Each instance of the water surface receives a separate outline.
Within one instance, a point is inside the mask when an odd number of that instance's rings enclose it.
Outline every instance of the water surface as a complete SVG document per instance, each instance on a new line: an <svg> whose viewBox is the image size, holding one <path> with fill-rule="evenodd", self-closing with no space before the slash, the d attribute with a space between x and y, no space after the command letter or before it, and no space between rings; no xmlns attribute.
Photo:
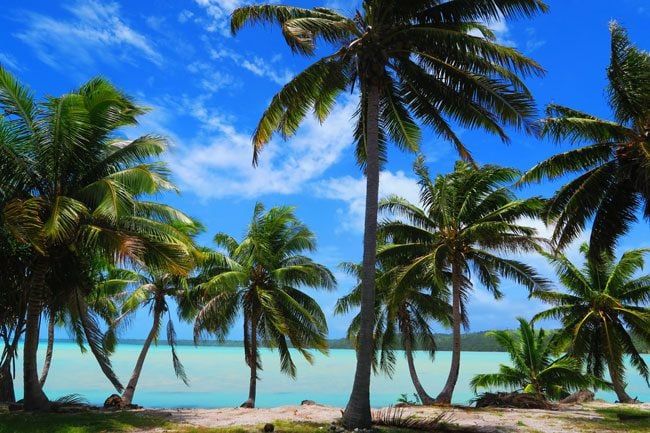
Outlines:
<svg viewBox="0 0 650 433"><path fill-rule="evenodd" d="M133 402L147 407L174 408L213 408L238 406L247 398L249 379L249 371L244 362L243 347L206 347L180 346L178 352L191 382L189 388L174 376L169 347L162 345L150 349ZM312 366L294 351L293 358L299 372L295 380L279 372L279 354L268 349L262 349L263 368L258 385L257 407L266 407L298 404L307 398L323 404L342 407L347 403L355 370L355 353L351 350L339 349L330 351L329 356L315 354L315 361ZM53 361L45 390L50 399L73 393L82 394L91 404L101 404L114 390L97 365L91 353L82 354L74 343L62 342L55 344ZM508 354L491 352L463 352L459 382L454 397L454 403L467 404L474 395L468 385L471 377L479 373L496 372L499 363L508 363ZM398 353L396 370L392 379L382 375L372 376L371 401L374 408L394 404L402 393L407 393L411 398L414 391L403 354ZM423 353L417 354L416 363L422 383L433 397L441 390L446 379L451 359L451 352L438 352L434 363ZM141 346L122 343L112 358L114 368L124 384L128 381ZM650 401L650 390L644 380L631 370L628 370L628 393L645 401ZM16 393L22 395L20 364L17 365ZM615 394L601 392L596 396L614 402ZM650 363L650 357L645 355L646 362ZM41 344L41 357L44 344Z"/></svg>

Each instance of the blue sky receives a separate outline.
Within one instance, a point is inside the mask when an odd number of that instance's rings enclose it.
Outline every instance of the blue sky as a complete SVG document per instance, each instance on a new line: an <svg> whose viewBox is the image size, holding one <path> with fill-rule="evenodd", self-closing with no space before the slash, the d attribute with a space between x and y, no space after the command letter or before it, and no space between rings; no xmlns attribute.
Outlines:
<svg viewBox="0 0 650 433"><path fill-rule="evenodd" d="M150 132L168 137L172 148L166 158L183 193L161 198L199 219L209 228L200 241L208 245L215 232L222 231L238 237L244 232L256 200L270 205L296 205L298 216L317 233L320 248L313 258L335 269L341 261L360 261L364 184L362 176L354 161L350 118L355 106L354 96L344 96L324 126L309 118L295 137L286 142L276 139L264 150L258 168L252 168L250 136L261 113L275 92L310 60L291 55L277 29L262 27L245 30L234 39L228 32L228 15L235 7L250 3L246 0L196 0L146 2L141 0L113 2L63 0L59 2L27 0L5 4L0 19L0 61L39 95L63 93L100 74L152 109L137 128L125 132L130 138ZM550 12L530 20L490 23L502 43L514 46L540 63L548 71L544 77L527 80L541 108L552 101L609 118L605 89L605 69L609 60L609 20L616 19L628 28L632 40L642 48L650 49L650 5L647 0L592 1L572 0L549 0ZM478 161L528 169L537 162L565 148L511 131L512 142L508 145L480 131L458 130ZM497 302L478 286L470 305L472 331L516 326L516 316L529 317L542 306L528 299L523 288L504 282L505 299ZM418 192L410 171L414 156L391 149L382 177L382 194L398 193L415 201ZM422 147L433 174L450 172L457 157L448 144L426 132ZM337 271L338 292L314 294L328 315L331 337L343 337L349 319L330 314L337 298L348 291L355 281ZM641 222L621 243L621 249L650 246L647 222ZM288 4L306 7L325 5L351 13L357 1L332 0L314 1L287 0ZM141 313L125 337L140 338L147 332L148 318ZM520 191L520 195L551 194L557 185L544 184ZM540 257L529 256L524 259L550 276L550 270ZM191 338L190 326L179 326L179 338ZM235 327L231 338L241 338L241 326Z"/></svg>

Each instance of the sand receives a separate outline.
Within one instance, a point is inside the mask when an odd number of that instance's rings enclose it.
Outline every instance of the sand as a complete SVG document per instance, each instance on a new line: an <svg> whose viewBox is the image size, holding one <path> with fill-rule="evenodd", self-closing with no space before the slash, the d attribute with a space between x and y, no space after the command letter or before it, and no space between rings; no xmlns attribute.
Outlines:
<svg viewBox="0 0 650 433"><path fill-rule="evenodd" d="M604 431L594 423L603 419L594 409L615 406L609 403L593 402L582 405L562 405L561 409L556 411L537 410L452 408L414 407L404 408L405 414L421 417L434 417L442 412L446 412L448 422L462 426L478 428L474 431L514 433L520 432L533 433L561 433L574 431L587 432ZM286 406L273 408L251 409L236 408L214 409L181 409L164 411L172 420L179 423L207 427L250 426L281 420L301 422L329 423L339 420L341 416L341 408L318 405L308 405L306 406ZM650 404L632 405L638 409L650 410Z"/></svg>

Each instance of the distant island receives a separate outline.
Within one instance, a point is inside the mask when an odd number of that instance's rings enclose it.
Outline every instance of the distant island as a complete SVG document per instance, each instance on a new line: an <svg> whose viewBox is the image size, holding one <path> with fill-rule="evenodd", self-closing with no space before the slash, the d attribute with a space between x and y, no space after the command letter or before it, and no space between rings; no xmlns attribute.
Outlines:
<svg viewBox="0 0 650 433"><path fill-rule="evenodd" d="M464 333L461 337L462 350L472 352L502 352L503 350L489 333L491 331L481 331L483 332ZM239 340L228 340L224 341L208 340L203 340L198 343L198 346L237 347L243 347L243 341ZM452 343L452 335L449 333L435 333L438 351L451 351ZM348 338L340 338L338 339L328 339L329 349L353 349L353 346ZM650 344L645 343L641 338L633 337L638 348L641 353L650 353ZM145 340L139 339L121 339L119 343L124 344L142 345ZM175 343L180 346L194 346L193 340L179 340ZM67 342L76 342L71 339L60 339L56 341ZM161 339L158 344L161 345L168 345L165 341ZM555 331L549 331L549 338L552 336ZM262 346L268 347L268 344L262 342ZM514 334L515 330L506 330ZM415 350L422 350L419 346Z"/></svg>

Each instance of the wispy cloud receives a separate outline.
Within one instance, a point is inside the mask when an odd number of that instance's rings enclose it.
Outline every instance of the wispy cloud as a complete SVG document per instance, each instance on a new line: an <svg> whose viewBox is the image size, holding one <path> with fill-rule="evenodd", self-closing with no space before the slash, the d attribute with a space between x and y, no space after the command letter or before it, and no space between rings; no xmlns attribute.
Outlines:
<svg viewBox="0 0 650 433"><path fill-rule="evenodd" d="M210 58L214 60L221 60L226 59L230 60L238 66L245 69L258 77L266 78L277 84L282 85L286 83L293 77L293 73L289 69L276 66L281 57L276 56L269 61L257 56L245 56L233 50L224 47L214 48L206 41Z"/></svg>
<svg viewBox="0 0 650 433"><path fill-rule="evenodd" d="M0 65L1 65L7 68L15 70L19 70L21 69L15 57L7 53L4 53L0 52Z"/></svg>
<svg viewBox="0 0 650 433"><path fill-rule="evenodd" d="M14 35L34 49L38 58L55 69L65 69L70 66L91 65L99 62L112 64L118 62L134 63L140 57L157 65L162 64L163 58L145 36L132 28L121 16L120 6L116 3L91 0L86 2L79 1L63 6L71 16L64 19L59 19L29 11L26 16L26 29Z"/></svg>
<svg viewBox="0 0 650 433"><path fill-rule="evenodd" d="M318 196L329 199L345 202L345 207L339 209L340 227L345 230L361 233L364 227L365 200L366 190L366 181L364 177L343 176L343 177L327 179L319 182L315 187L315 191ZM393 172L385 170L380 173L380 198L392 195L398 195L414 203L419 203L419 187L415 178L408 176L402 171Z"/></svg>
<svg viewBox="0 0 650 433"><path fill-rule="evenodd" d="M208 18L206 22L204 22L204 28L209 32L219 32L223 35L226 36L230 35L230 16L233 10L244 5L255 3L255 2L247 0L195 0L196 4L204 10ZM277 3L277 0L270 0L265 3ZM202 24L203 20L200 19L197 21Z"/></svg>
<svg viewBox="0 0 650 433"><path fill-rule="evenodd" d="M537 50L546 44L546 40L541 39L537 34L536 30L533 28L526 28L526 37L527 37L526 41L525 50L527 53L531 53Z"/></svg>
<svg viewBox="0 0 650 433"><path fill-rule="evenodd" d="M179 182L185 190L192 191L202 199L230 197L252 198L267 194L293 194L303 191L306 185L322 176L324 172L338 161L351 145L352 128L351 119L356 109L356 100L347 97L331 114L327 121L322 125L314 118L308 118L296 136L284 142L280 139L274 140L262 152L258 168L251 165L252 151L250 131L241 131L234 124L233 120L210 108L200 101L196 101L187 108L201 124L202 134L191 141L197 145L185 144L172 153L169 162Z"/></svg>

